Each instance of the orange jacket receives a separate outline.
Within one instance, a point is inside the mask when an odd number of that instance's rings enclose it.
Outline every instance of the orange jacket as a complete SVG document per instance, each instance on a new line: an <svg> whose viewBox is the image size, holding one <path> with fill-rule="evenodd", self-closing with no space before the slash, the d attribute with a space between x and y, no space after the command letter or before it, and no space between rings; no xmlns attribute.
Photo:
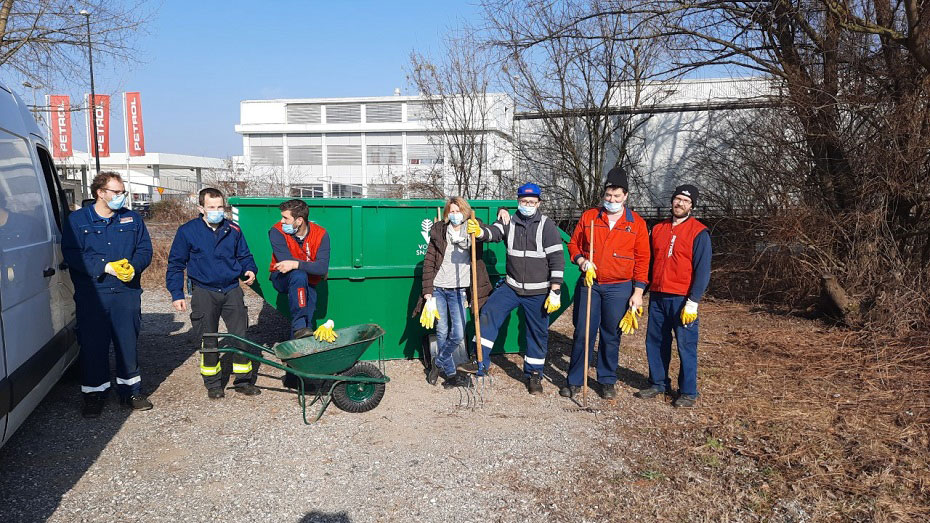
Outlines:
<svg viewBox="0 0 930 523"><path fill-rule="evenodd" d="M611 230L607 213L603 208L593 208L584 212L575 229L568 246L572 261L576 263L581 256L588 258L591 220L594 220L594 263L597 269L597 281L604 284L624 282L633 280L635 286L644 288L648 282L650 255L650 243L646 222L635 212L627 208Z"/></svg>

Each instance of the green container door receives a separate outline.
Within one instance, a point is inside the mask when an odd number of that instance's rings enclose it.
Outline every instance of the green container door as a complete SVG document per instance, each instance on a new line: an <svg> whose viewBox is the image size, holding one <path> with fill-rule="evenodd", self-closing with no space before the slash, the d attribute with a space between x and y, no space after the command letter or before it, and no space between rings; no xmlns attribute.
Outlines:
<svg viewBox="0 0 930 523"><path fill-rule="evenodd" d="M317 325L332 318L337 328L375 322L385 330L384 351L386 359L419 358L427 331L420 326L418 317L410 317L421 293L422 266L428 239L428 232L444 205L444 200L322 199L304 199L310 207L310 220L327 229L332 243L329 277L317 287L318 301L315 317ZM278 295L269 279L271 252L267 231L281 218L278 206L286 198L253 198L235 197L230 199L234 219L240 226L260 270L253 289L285 316L289 316L287 295ZM525 335L519 307L503 325L493 352L518 352L525 349ZM493 285L505 275L506 245L501 243L485 244L484 258ZM561 309L550 317L553 322L570 304L579 273L578 267L570 263L567 248L564 253L566 261ZM495 220L498 207L516 208L516 201L490 200L469 201L478 218L487 223ZM377 359L377 346L366 351L362 359ZM471 344L474 324L470 321L465 343ZM563 240L567 242L570 237L562 231Z"/></svg>

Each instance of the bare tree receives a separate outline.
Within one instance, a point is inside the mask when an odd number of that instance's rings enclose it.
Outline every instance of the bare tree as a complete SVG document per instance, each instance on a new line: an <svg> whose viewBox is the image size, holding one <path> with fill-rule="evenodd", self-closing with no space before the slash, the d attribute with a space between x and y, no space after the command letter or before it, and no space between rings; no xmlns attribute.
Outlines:
<svg viewBox="0 0 930 523"><path fill-rule="evenodd" d="M621 105L628 109L659 103L666 95L664 90L650 88L661 53L658 43L645 40L627 41L615 38L630 32L629 17L616 16L583 18L591 11L599 9L599 1L575 0L560 3L492 0L484 4L490 27L490 41L502 64L506 82L510 84L517 106L532 118L520 122L517 149L524 175L542 183L567 210L577 210L596 204L602 195L602 174L617 164L624 164L635 176L640 166L638 155L644 143L640 132L651 115L620 115L615 109Z"/></svg>
<svg viewBox="0 0 930 523"><path fill-rule="evenodd" d="M483 197L489 185L489 150L493 134L498 124L493 114L505 110L506 100L488 93L493 73L490 62L469 30L446 40L443 54L436 59L414 51L410 58L411 64L410 79L413 85L426 99L421 106L430 131L429 140L444 151L453 177L453 193L469 198Z"/></svg>
<svg viewBox="0 0 930 523"><path fill-rule="evenodd" d="M133 41L152 13L151 3L96 0L76 2L65 0L0 0L0 66L33 83L53 87L66 80L69 84L84 83L86 78L88 36L85 17L79 13L83 9L90 13L91 42L95 61L127 61L134 57Z"/></svg>

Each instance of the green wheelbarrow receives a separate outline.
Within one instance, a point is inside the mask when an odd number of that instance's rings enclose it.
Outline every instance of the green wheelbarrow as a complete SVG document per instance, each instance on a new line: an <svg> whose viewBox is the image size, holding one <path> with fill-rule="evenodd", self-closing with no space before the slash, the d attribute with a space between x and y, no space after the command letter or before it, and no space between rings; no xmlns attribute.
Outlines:
<svg viewBox="0 0 930 523"><path fill-rule="evenodd" d="M360 413L374 409L384 396L386 385L390 380L384 373L383 344L384 331L378 324L363 324L336 330L337 342L331 343L317 340L311 337L280 342L270 348L239 336L226 333L205 333L202 338L219 338L235 340L278 358L282 364L231 346L207 347L202 343L201 353L225 353L238 354L252 360L284 371L297 377L298 399L305 424L310 424L320 419L331 402L345 412ZM379 357L377 366L371 363L358 361L367 348L377 340L379 344ZM319 407L312 420L308 422L307 409L315 405ZM315 389L314 398L308 403L306 398L308 385Z"/></svg>

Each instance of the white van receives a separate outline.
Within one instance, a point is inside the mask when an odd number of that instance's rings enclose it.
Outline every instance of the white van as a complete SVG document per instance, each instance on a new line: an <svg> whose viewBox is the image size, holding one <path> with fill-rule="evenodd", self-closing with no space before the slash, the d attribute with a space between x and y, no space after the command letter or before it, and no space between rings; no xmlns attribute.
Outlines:
<svg viewBox="0 0 930 523"><path fill-rule="evenodd" d="M7 441L76 359L78 352L75 333L75 305L73 299L73 286L61 253L62 224L69 210L52 158L42 132L24 102L6 86L0 82L0 357L0 446Z"/></svg>

